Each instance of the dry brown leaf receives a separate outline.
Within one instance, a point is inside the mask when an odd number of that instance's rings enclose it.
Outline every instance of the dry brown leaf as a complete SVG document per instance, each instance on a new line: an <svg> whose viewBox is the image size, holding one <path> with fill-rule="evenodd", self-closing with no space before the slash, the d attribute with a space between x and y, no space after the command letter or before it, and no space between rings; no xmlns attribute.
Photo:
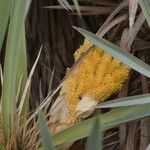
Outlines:
<svg viewBox="0 0 150 150"><path fill-rule="evenodd" d="M137 10L138 6L138 0L129 0L129 24L130 30L131 30L134 24L134 22Z"/></svg>
<svg viewBox="0 0 150 150"><path fill-rule="evenodd" d="M136 150L137 149L136 146L137 146L136 143L138 137L136 136L137 134L137 122L133 122L129 124L128 133L127 139L126 146L125 150Z"/></svg>
<svg viewBox="0 0 150 150"><path fill-rule="evenodd" d="M101 12L103 14L110 12L115 8L113 7L106 7L92 6L79 6L81 12L86 12L90 11ZM59 5L56 5L52 6L47 6L43 8L52 9L65 9L65 8ZM69 6L73 9L71 10L76 10L76 7L72 5Z"/></svg>
<svg viewBox="0 0 150 150"><path fill-rule="evenodd" d="M117 17L107 24L107 27L106 25L100 33L99 32L99 37L103 37L106 33L116 25L123 21L125 21L128 17L128 15L124 14L126 15L119 16Z"/></svg>
<svg viewBox="0 0 150 150"><path fill-rule="evenodd" d="M109 16L104 23L97 32L97 35L99 35L107 25L119 11L128 5L128 2L129 1L125 0L119 4L115 9Z"/></svg>
<svg viewBox="0 0 150 150"><path fill-rule="evenodd" d="M141 27L143 24L145 20L143 13L141 12L138 17L132 29L130 30L127 28L125 28L122 34L120 45L122 48L128 51L130 51L132 45L134 40L135 40L135 38L137 34L141 28Z"/></svg>
<svg viewBox="0 0 150 150"><path fill-rule="evenodd" d="M150 132L148 131L150 131L149 127L150 129L149 125L150 125L149 121L150 123L150 119L148 118L141 120L141 126L140 141L140 150L145 150L147 147L150 141ZM148 80L145 76L141 75L142 89L142 93L144 94L149 93L149 89ZM144 54L143 56L144 52L141 57L142 60L145 61L146 61L145 58Z"/></svg>

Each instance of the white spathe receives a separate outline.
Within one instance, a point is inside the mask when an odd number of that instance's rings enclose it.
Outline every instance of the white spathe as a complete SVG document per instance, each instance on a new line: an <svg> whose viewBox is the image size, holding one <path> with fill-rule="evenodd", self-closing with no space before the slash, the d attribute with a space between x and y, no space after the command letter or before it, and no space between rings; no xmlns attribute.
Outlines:
<svg viewBox="0 0 150 150"><path fill-rule="evenodd" d="M98 102L99 101L96 101L94 97L86 95L83 95L81 100L79 102L76 108L76 115L80 117L81 118L85 118L89 116L93 111Z"/></svg>

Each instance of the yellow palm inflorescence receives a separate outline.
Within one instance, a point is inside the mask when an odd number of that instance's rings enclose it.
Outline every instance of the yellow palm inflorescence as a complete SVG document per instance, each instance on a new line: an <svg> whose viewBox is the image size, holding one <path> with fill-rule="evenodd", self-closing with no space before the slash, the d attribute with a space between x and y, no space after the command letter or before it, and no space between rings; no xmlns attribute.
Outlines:
<svg viewBox="0 0 150 150"><path fill-rule="evenodd" d="M76 68L74 72L69 75L67 79L63 83L61 91L61 95L64 95L66 100L69 113L70 117L74 118L76 117L75 113L77 105L84 94L85 95L94 97L96 101L102 102L108 98L110 96L121 89L123 82L127 79L129 72L129 67L118 60L114 58L103 50L103 49L96 47L98 46L93 46L82 61ZM75 59L76 62L78 59L88 46L91 44L89 40L85 39L84 43L80 47L75 53L74 55Z"/></svg>

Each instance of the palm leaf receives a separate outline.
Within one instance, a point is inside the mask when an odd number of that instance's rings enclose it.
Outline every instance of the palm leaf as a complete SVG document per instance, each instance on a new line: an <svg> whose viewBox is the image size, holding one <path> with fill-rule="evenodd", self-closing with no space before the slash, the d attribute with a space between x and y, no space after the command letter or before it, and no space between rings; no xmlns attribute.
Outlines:
<svg viewBox="0 0 150 150"><path fill-rule="evenodd" d="M100 38L96 35L81 28L77 28L75 29L87 38L90 39L91 42L99 47L103 48L104 50L105 51L109 53L114 57L126 64L130 67L144 75L148 77L150 77L150 66L142 61L136 57L135 57L129 53L127 51L123 50L117 46L110 42L102 38Z"/></svg>
<svg viewBox="0 0 150 150"><path fill-rule="evenodd" d="M102 134L100 130L100 126L99 128L100 123L99 119L96 118L93 125L91 133L91 135L89 136L86 150L93 150L91 149L98 150L102 150L102 135L100 134Z"/></svg>
<svg viewBox="0 0 150 150"><path fill-rule="evenodd" d="M8 22L10 12L11 6L11 0L7 1L5 0L1 0L0 3L0 11L1 9L0 18L0 26L1 24L0 31L0 48L1 48L4 37L6 30Z"/></svg>
<svg viewBox="0 0 150 150"><path fill-rule="evenodd" d="M54 150L54 147L51 140L51 136L49 132L49 130L46 125L43 115L40 111L38 115L39 121L40 133L41 133L43 145L44 150Z"/></svg>
<svg viewBox="0 0 150 150"><path fill-rule="evenodd" d="M141 7L145 17L148 23L148 24L150 28L150 1L148 0L139 0L139 3Z"/></svg>
<svg viewBox="0 0 150 150"><path fill-rule="evenodd" d="M132 96L123 98L119 98L115 100L109 101L98 105L96 108L102 108L117 107L128 106L135 105L146 104L150 103L150 94L142 94L144 95Z"/></svg>
<svg viewBox="0 0 150 150"><path fill-rule="evenodd" d="M10 24L9 25L7 42L6 47L5 57L4 68L4 77L3 82L4 80L2 91L2 121L3 129L5 137L8 137L10 133L10 132L14 130L14 117L15 109L14 111L15 105L14 107L15 102L15 98L17 90L16 88L17 84L17 81L21 80L20 79L20 78L17 79L17 74L21 77L21 76L26 74L26 72L17 73L17 68L19 71L20 69L20 65L18 65L20 57L20 55L22 60L23 60L25 56L22 55L25 51L25 41L23 35L24 37L24 20L25 14L24 16L25 6L25 1L15 0L12 6L15 6L11 10ZM21 51L21 50L24 51L22 54Z"/></svg>
<svg viewBox="0 0 150 150"><path fill-rule="evenodd" d="M101 123L101 127L99 124L101 131L112 128L119 125L123 123L126 123L133 120L138 119L145 117L150 116L150 103L149 105L145 104L145 105L138 106L134 106L119 108L109 112L102 114L97 117L100 121ZM56 145L64 143L70 143L83 138L89 136L93 122L95 121L95 117L94 117L80 123L73 126L58 133L57 133L52 137L54 145ZM135 115L136 113L136 117Z"/></svg>

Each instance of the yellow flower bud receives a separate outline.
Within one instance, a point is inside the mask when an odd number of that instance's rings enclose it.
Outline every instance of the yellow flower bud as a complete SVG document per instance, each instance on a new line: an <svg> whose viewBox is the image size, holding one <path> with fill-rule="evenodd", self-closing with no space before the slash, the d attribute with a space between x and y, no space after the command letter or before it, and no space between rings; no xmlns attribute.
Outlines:
<svg viewBox="0 0 150 150"><path fill-rule="evenodd" d="M66 100L70 116L71 117L75 116L75 113L77 105L82 97L82 96L87 95L94 97L96 101L102 102L108 98L110 96L116 92L120 90L123 85L123 82L127 79L129 72L129 67L124 64L107 53L102 49L97 47L98 46L91 46L90 50L82 61L76 68L75 72L71 73L67 79L66 79L62 85L61 94L65 95L65 100ZM84 43L80 47L75 53L74 55L75 61L77 61L81 55L90 44L91 44L89 40L85 39Z"/></svg>

